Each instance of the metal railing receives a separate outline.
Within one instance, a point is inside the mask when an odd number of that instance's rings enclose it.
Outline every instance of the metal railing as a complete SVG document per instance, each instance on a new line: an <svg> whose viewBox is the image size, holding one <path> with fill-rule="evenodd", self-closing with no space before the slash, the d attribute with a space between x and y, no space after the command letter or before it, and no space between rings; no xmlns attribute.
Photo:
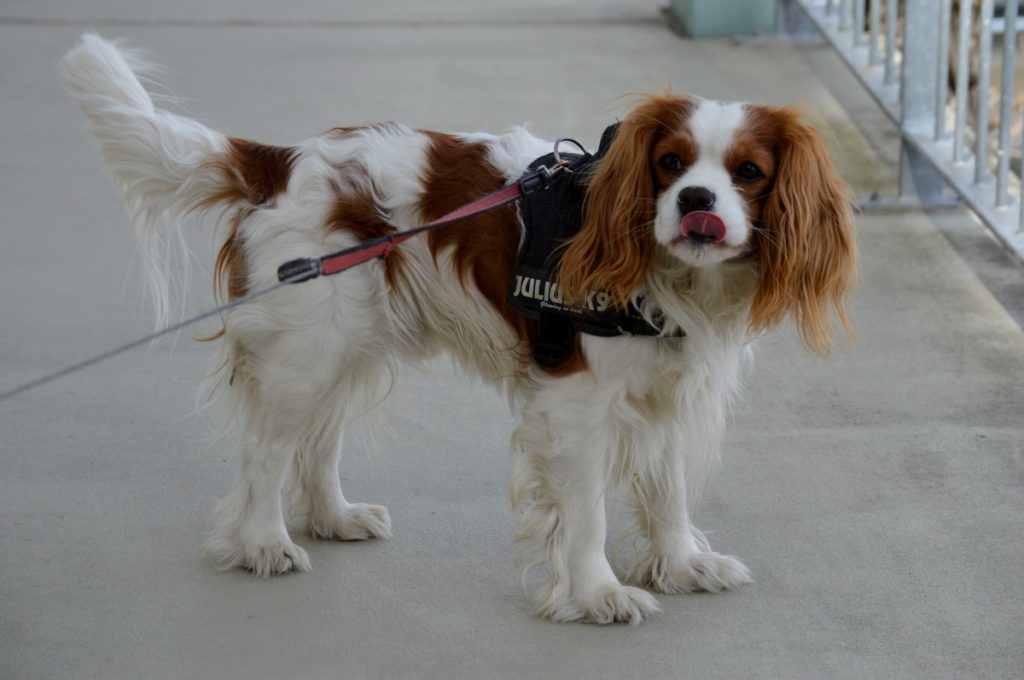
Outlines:
<svg viewBox="0 0 1024 680"><path fill-rule="evenodd" d="M1020 158L1022 141L1011 136L1015 116L1024 121L1022 111L1014 112L1014 82L1018 27L1024 16L1018 17L1018 0L1000 1L1005 16L994 18L995 0L780 0L780 8L789 13L796 4L824 38L832 45L901 132L900 197L915 197L924 205L942 203L948 186L1020 261L1024 263L1024 184L1011 169L1012 156ZM994 32L1003 33L997 131L993 140L988 132ZM955 89L950 93L950 63L955 64ZM951 55L954 35L956 54Z"/></svg>

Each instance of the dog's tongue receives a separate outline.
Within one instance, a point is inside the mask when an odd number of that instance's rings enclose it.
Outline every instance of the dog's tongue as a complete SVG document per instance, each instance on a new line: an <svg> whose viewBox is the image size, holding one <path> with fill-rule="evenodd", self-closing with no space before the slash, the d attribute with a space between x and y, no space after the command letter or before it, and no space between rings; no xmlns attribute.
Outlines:
<svg viewBox="0 0 1024 680"><path fill-rule="evenodd" d="M706 238L710 237L717 243L723 241L726 235L726 228L724 222L716 213L705 211L695 211L685 214L680 225L681 234L685 237L697 236Z"/></svg>

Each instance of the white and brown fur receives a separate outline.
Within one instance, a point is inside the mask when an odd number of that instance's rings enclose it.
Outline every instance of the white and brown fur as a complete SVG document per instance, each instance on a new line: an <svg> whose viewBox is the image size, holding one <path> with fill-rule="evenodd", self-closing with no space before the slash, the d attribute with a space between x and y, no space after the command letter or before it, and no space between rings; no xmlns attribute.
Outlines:
<svg viewBox="0 0 1024 680"><path fill-rule="evenodd" d="M756 335L792 315L810 349L827 354L834 311L845 320L843 297L854 276L856 253L848 196L818 135L790 110L661 95L647 100L630 113L588 186L586 224L566 251L560 275L567 296L604 288L620 305L643 296L647 314L665 316L665 335L682 326L686 338L580 337L569 361L558 371L544 371L530 359L536 324L513 313L504 299L522 235L515 210L498 211L412 240L388 257L332 277L284 288L224 314L224 384L243 416L241 471L234 489L218 504L206 549L220 567L244 567L261 576L311 568L309 557L287 534L282 493L289 476L300 498L298 520L316 538L349 540L391 536L390 516L384 507L347 501L337 476L343 430L349 420L384 399L395 367L447 352L465 369L504 391L516 412L511 493L526 550L549 567L547 581L533 594L539 614L557 621L639 622L659 608L649 590L665 593L728 589L750 581L748 569L736 559L713 551L690 517L718 457L729 404ZM502 135L436 133L392 123L334 130L286 149L230 138L184 118L156 109L121 50L89 34L63 59L62 70L136 222L143 254L155 253L164 216L172 233L186 212L220 208L227 226L217 259L219 285L233 298L273 283L279 264L291 259L329 253L387 233L412 228L514 180L553 145L519 128ZM631 490L642 550L621 581L606 557L605 493L620 482ZM676 194L696 180L712 190L729 235L721 244L699 244L681 236ZM154 255L150 278L162 313L166 311L169 274ZM734 179L740 162L755 162L764 175L752 182ZM680 169L667 172L658 161L667 154L680 158Z"/></svg>

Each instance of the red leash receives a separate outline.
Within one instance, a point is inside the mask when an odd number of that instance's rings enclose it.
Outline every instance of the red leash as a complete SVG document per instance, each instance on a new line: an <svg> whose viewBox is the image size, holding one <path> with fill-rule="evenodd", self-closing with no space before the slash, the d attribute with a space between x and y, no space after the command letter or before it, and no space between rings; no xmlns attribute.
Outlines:
<svg viewBox="0 0 1024 680"><path fill-rule="evenodd" d="M335 274L375 258L384 257L399 244L421 233L476 216L509 204L535 191L547 189L553 178L566 170L567 163L558 157L556 143L554 168L548 168L543 166L524 176L516 183L490 193L429 223L413 229L370 241L348 249L318 258L303 258L284 263L278 270L278 282L268 287L251 292L216 308L184 320L108 351L26 383L0 392L0 403L27 391L60 379L137 347L147 344L166 334L178 331L188 326L254 300L287 285L312 279L322 275Z"/></svg>
<svg viewBox="0 0 1024 680"><path fill-rule="evenodd" d="M568 164L561 160L552 168L542 167L522 177L518 182L487 194L422 226L369 241L353 247L317 258L302 258L283 263L278 270L278 278L280 282L299 283L319 277L336 274L373 259L385 257L398 245L422 233L481 215L514 202L531 192L547 189L552 179L565 170Z"/></svg>

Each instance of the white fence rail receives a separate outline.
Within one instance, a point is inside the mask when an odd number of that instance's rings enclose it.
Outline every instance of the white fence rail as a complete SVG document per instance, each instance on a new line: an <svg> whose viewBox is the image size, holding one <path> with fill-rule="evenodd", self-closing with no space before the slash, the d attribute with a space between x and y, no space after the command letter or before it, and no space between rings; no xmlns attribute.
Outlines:
<svg viewBox="0 0 1024 680"><path fill-rule="evenodd" d="M1014 119L1019 118L1017 128L1024 129L1024 113L1014 107L1017 37L1019 22L1017 0L999 0L1000 17L995 17L996 0L779 0L788 13L795 4L829 42L902 132L900 197L916 196L924 205L938 203L949 186L1019 260L1024 263L1024 184L1020 180L1020 164L1013 173L1010 160L1021 157L1022 139L1013 139ZM996 133L990 136L992 113L989 105L993 56L993 33L1002 33L1001 66ZM951 89L950 66L955 70L955 87Z"/></svg>

